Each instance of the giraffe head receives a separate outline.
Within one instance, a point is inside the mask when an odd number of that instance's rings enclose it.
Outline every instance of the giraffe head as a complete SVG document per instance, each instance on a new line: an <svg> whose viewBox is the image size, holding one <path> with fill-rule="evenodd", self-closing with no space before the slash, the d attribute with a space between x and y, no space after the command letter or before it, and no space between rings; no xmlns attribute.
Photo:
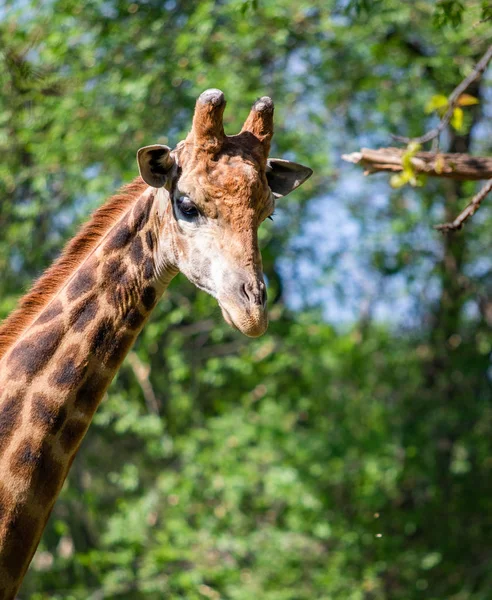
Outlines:
<svg viewBox="0 0 492 600"><path fill-rule="evenodd" d="M192 129L186 138L172 151L166 146L155 145L142 148L138 151L137 158L142 179L152 187L160 188L162 211L166 213L166 236L170 237L171 259L172 266L185 274L190 281L216 298L226 321L246 335L254 337L263 334L267 327L266 294L257 234L259 225L273 213L276 198L284 196L303 183L312 173L311 169L288 161L268 157L273 130L273 101L266 96L255 102L239 135L225 136L222 119L225 106L224 94L219 90L210 89L201 94L196 103Z"/></svg>

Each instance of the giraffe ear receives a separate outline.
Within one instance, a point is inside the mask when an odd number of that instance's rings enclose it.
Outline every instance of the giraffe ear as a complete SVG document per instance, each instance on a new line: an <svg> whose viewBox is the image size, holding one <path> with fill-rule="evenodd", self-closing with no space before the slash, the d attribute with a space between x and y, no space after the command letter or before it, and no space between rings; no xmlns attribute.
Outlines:
<svg viewBox="0 0 492 600"><path fill-rule="evenodd" d="M275 198L283 197L301 185L312 175L313 171L308 167L287 160L272 158L268 158L267 163L266 175L271 190Z"/></svg>
<svg viewBox="0 0 492 600"><path fill-rule="evenodd" d="M163 187L168 179L169 176L175 163L171 155L171 150L168 146L162 145L150 145L139 149L137 153L137 161L141 177L149 185L156 188Z"/></svg>

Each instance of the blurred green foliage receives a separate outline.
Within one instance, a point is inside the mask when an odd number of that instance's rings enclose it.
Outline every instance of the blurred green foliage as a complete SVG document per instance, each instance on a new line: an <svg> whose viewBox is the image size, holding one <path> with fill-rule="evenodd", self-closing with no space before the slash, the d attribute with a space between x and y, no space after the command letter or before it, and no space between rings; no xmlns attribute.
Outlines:
<svg viewBox="0 0 492 600"><path fill-rule="evenodd" d="M56 255L65 239L117 186L136 176L136 148L149 143L175 143L187 132L196 96L209 86L224 89L227 98L226 131L238 130L252 100L267 93L276 101L276 135L272 154L304 162L315 169L315 177L278 208L276 221L261 228L271 307L270 332L260 340L246 340L222 323L214 301L179 277L165 296L101 405L54 511L20 597L33 599L167 598L193 600L363 600L484 600L492 598L492 392L490 383L492 266L489 257L491 216L486 204L462 233L450 238L431 231L434 221L454 216L474 186L429 180L424 188L391 190L387 177L363 181L354 195L342 188L355 175L353 166L340 171L337 155L366 145L389 144L389 134L419 135L433 122L424 109L433 95L450 93L484 51L492 28L487 2L254 0L206 1L30 0L0 3L0 273L0 315L5 316L31 281ZM340 252L319 281L298 278L294 267L301 254L313 266L320 260L310 240L298 235L307 219L324 220L320 197L335 193L361 231L349 254L364 254L366 279L384 282L402 281L417 307L417 319L373 319L370 304L342 327L326 318L321 307L308 302L296 311L288 308L286 286L315 288L328 283ZM468 108L467 132L449 131L442 143L451 151L490 153L490 76L468 92L481 102ZM353 300L350 279L338 283L339 303ZM288 256L292 272L278 266ZM326 237L335 228L327 220ZM378 205L376 192L388 200Z"/></svg>

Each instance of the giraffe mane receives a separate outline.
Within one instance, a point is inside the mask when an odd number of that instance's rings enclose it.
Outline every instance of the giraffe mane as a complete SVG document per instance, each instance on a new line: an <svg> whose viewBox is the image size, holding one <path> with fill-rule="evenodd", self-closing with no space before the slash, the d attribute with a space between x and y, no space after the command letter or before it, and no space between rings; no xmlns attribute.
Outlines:
<svg viewBox="0 0 492 600"><path fill-rule="evenodd" d="M34 283L28 293L21 298L16 309L0 325L0 360L23 332L31 325L34 320L56 295L68 278L96 247L107 232L127 211L132 204L143 192L149 186L138 176L131 183L124 186L93 213L91 218L65 246L60 256Z"/></svg>

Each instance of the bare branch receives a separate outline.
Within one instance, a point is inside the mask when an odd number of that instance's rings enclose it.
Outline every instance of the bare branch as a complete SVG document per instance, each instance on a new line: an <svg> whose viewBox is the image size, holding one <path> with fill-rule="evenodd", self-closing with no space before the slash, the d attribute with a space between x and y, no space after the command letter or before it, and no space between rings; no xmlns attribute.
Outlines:
<svg viewBox="0 0 492 600"><path fill-rule="evenodd" d="M220 344L208 347L201 350L201 354L202 358L206 360L213 357L225 356L236 353L244 347L244 342L241 340L236 340L231 342Z"/></svg>
<svg viewBox="0 0 492 600"><path fill-rule="evenodd" d="M175 328L176 331L185 336L192 336L201 333L209 332L215 327L216 323L213 319L205 319L193 323L184 325L180 325Z"/></svg>
<svg viewBox="0 0 492 600"><path fill-rule="evenodd" d="M492 157L484 157L472 156L467 154L449 153L418 152L411 159L411 164L415 173L421 173L431 176L449 178L456 180L484 180L492 178ZM366 175L378 171L389 171L396 172L403 171L402 159L406 149L391 148L381 148L376 150L363 148L358 152L342 156L343 160L364 166Z"/></svg>
<svg viewBox="0 0 492 600"><path fill-rule="evenodd" d="M452 117L460 96L474 81L480 77L485 70L489 61L492 57L492 44L476 65L472 72L457 86L448 99L448 109L437 126L420 137L411 138L393 135L392 137L397 141L407 144L411 142L420 143L425 143L437 138L446 127L450 121Z"/></svg>
<svg viewBox="0 0 492 600"><path fill-rule="evenodd" d="M150 367L142 362L136 353L133 351L127 355L127 362L130 366L142 390L146 404L150 413L158 415L160 407L159 403L149 379Z"/></svg>
<svg viewBox="0 0 492 600"><path fill-rule="evenodd" d="M492 189L492 179L490 179L474 197L464 210L451 222L435 226L434 228L444 232L455 231L461 229L465 221L473 215L477 211L485 197L489 194Z"/></svg>

